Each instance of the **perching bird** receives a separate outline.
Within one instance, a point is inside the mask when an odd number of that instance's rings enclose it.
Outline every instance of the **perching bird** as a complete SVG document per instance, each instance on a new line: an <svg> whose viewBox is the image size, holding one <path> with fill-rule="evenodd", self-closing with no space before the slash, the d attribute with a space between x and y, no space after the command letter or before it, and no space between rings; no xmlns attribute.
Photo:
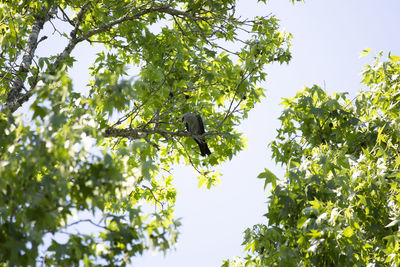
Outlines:
<svg viewBox="0 0 400 267"><path fill-rule="evenodd" d="M205 140L204 137L196 137L196 135L201 135L205 133L203 121L200 115L196 115L192 113L187 113L182 116L182 121L185 125L187 130L190 134L194 135L193 138L196 142L198 145L200 149L201 155L202 156L210 155L211 153Z"/></svg>

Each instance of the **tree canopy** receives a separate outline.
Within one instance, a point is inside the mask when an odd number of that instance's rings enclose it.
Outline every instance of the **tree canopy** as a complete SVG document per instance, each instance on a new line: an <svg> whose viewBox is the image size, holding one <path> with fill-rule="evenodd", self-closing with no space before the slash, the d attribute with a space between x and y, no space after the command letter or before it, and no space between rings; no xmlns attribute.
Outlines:
<svg viewBox="0 0 400 267"><path fill-rule="evenodd" d="M259 177L265 180L265 187L272 186L268 199L267 224L258 224L246 230L243 244L248 254L245 258L225 261L224 266L398 266L400 262L400 241L399 236L400 214L400 148L400 57L389 54L388 60L381 62L382 53L372 65L367 65L363 71L363 83L369 89L361 92L353 99L349 100L346 93L336 93L331 96L317 85L305 89L292 98L284 99L283 104L285 108L280 118L282 124L276 139L270 145L275 160L286 167L285 178L279 179L267 169Z"/></svg>
<svg viewBox="0 0 400 267"><path fill-rule="evenodd" d="M34 265L39 262L49 265L73 265L82 264L113 265L129 263L131 258L150 248L165 251L173 246L177 239L180 222L173 216L176 191L172 185L173 177L172 164L190 164L199 173L199 184L209 187L218 182L218 173L212 168L230 158L243 148L243 138L236 128L263 95L263 89L257 84L267 77L262 67L273 62L285 63L290 59L290 35L280 31L277 19L273 15L253 18L241 18L235 14L235 0L90 1L86 0L52 1L21 1L2 1L0 5L0 194L0 261L10 265ZM74 79L69 72L82 58L72 56L73 52L84 42L103 46L88 71L91 77L87 82L87 88L74 88ZM204 135L212 151L210 157L202 158L179 118L186 112L201 114L207 131ZM63 40L57 54L38 54L38 49L52 44L52 40ZM95 234L72 230L72 226L84 224L96 229ZM76 219L76 214L91 213L93 219ZM51 34L44 34L42 29L49 25L53 30ZM144 202L152 206L151 210L143 208ZM43 243L47 237L49 244ZM63 243L57 237L62 236Z"/></svg>

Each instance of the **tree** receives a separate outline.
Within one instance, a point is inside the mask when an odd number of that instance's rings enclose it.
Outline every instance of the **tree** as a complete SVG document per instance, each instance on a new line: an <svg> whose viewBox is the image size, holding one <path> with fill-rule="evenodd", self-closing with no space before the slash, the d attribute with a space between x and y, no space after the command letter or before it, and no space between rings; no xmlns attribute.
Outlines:
<svg viewBox="0 0 400 267"><path fill-rule="evenodd" d="M240 19L235 15L235 0L87 1L80 0L48 1L3 1L0 5L1 36L0 67L0 262L11 265L34 265L39 262L48 265L76 265L80 264L115 265L128 263L132 257L150 248L166 251L176 243L180 222L172 216L176 192L172 185L171 165L178 163L190 164L199 172L199 185L213 186L219 179L213 167L230 158L243 148L243 140L236 127L263 95L263 89L256 84L266 78L263 65L274 62L284 63L289 61L289 34L278 31L278 20L273 16ZM91 76L86 89L74 88L73 79L68 72L80 58L74 58L71 53L84 42L101 45L105 48L98 54L89 71ZM213 152L208 158L201 158L194 142L180 121L181 116L188 112L201 114L208 132L200 136L206 139ZM44 56L37 53L37 48L49 45L53 39L62 39L65 43L58 54ZM89 225L97 230L89 233L71 229L84 224ZM51 24L54 30L52 35L43 35L42 28ZM74 219L74 214L91 213L91 219ZM49 245L44 243L45 238L51 241ZM149 204L143 208L143 201Z"/></svg>
<svg viewBox="0 0 400 267"><path fill-rule="evenodd" d="M258 224L246 230L243 244L248 254L243 260L226 261L223 266L398 266L400 262L400 239L399 235L400 215L400 126L400 57L389 54L388 60L383 62L377 57L373 66L367 65L363 71L363 82L370 90L360 92L353 100L349 100L346 93L336 93L330 96L318 86L306 88L294 97L282 101L285 108L280 118L282 125L275 140L271 144L274 159L286 167L285 179L279 179L267 169L258 176L265 180L265 186L271 184L272 188L268 199L267 224Z"/></svg>

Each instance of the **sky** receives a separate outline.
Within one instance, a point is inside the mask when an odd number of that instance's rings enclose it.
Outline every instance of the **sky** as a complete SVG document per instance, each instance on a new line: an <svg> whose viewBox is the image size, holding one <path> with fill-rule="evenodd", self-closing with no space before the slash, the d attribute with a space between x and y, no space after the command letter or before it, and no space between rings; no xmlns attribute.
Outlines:
<svg viewBox="0 0 400 267"><path fill-rule="evenodd" d="M271 158L271 154L267 145L273 140L280 125L278 118L283 108L279 104L283 97L292 97L306 86L310 87L315 84L326 89L329 93L346 91L353 97L361 89L367 89L361 83L361 70L367 64L373 64L373 57L383 50L385 58L389 52L400 55L400 36L399 32L400 18L400 0L307 0L303 3L291 4L290 0L269 0L266 4L259 4L254 0L238 0L238 14L244 17L273 14L280 20L281 29L292 33L292 61L287 65L275 64L266 68L268 74L267 81L260 85L267 89L266 98L251 112L249 117L239 128L249 140L246 144L248 148L220 167L222 183L210 190L197 187L196 174L188 167L179 167L174 169L175 183L178 193L176 208L176 216L182 218L182 226L177 248L166 255L147 252L141 257L134 259L132 266L149 267L159 266L168 267L190 266L197 267L221 266L222 260L243 255L243 231L254 224L267 222L262 216L267 212L267 192L263 188L263 180L255 178L266 167L281 178L284 172ZM371 54L360 58L360 53L367 48L371 48Z"/></svg>
<svg viewBox="0 0 400 267"><path fill-rule="evenodd" d="M258 223L267 223L263 216L267 211L267 192L263 189L264 181L256 177L266 168L282 178L283 174L282 168L274 163L267 145L273 140L280 125L278 118L283 108L279 105L283 97L292 97L305 86L319 85L330 93L337 91L347 91L352 96L365 87L360 84L362 67L373 62L373 58L381 49L386 57L389 52L400 55L400 36L399 32L400 18L400 0L307 0L303 3L292 4L289 0L270 0L265 4L257 4L257 0L237 0L237 13L244 18L273 14L280 20L281 29L291 33L293 37L291 50L292 54L291 63L282 65L274 64L266 67L268 78L261 86L267 89L265 99L251 112L249 118L238 128L249 139L246 149L218 168L222 175L220 184L212 189L198 188L197 174L188 166L176 166L173 172L178 193L176 205L176 215L183 222L176 250L168 252L166 256L149 251L142 256L133 259L132 266L149 267L161 266L166 267L197 267L220 266L223 260L243 255L243 233L246 228ZM80 59L70 72L76 86L84 86L89 79L88 67L95 59L92 47L85 43L73 50L72 56ZM55 44L37 52L42 55L60 53L59 48L66 46L60 38ZM371 48L371 53L365 57L360 57L360 53L367 48ZM45 29L51 32L51 28Z"/></svg>

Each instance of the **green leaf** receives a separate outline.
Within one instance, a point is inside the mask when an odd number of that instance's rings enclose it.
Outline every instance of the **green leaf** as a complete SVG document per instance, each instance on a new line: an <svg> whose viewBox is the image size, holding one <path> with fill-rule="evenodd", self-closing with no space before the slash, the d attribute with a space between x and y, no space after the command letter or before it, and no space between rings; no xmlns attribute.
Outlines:
<svg viewBox="0 0 400 267"><path fill-rule="evenodd" d="M400 219L398 218L396 218L396 219L392 221L388 224L385 226L387 228L395 226L400 224Z"/></svg>
<svg viewBox="0 0 400 267"><path fill-rule="evenodd" d="M370 53L371 49L372 48L367 48L363 50L360 54L360 56L365 56Z"/></svg>
<svg viewBox="0 0 400 267"><path fill-rule="evenodd" d="M389 56L389 57L392 61L392 62L396 64L396 63L400 62L400 56L392 55Z"/></svg>
<svg viewBox="0 0 400 267"><path fill-rule="evenodd" d="M350 226L348 226L348 228L347 226L343 232L343 235L346 237L351 237L354 233L353 228Z"/></svg>
<svg viewBox="0 0 400 267"><path fill-rule="evenodd" d="M299 228L299 229L303 227L306 221L308 220L307 217L301 217L297 222L297 228Z"/></svg>
<svg viewBox="0 0 400 267"><path fill-rule="evenodd" d="M36 104L33 104L31 108L33 109L34 113L32 117L33 119L39 116L42 120L43 120L46 115L47 115L48 111L47 109L40 106Z"/></svg>
<svg viewBox="0 0 400 267"><path fill-rule="evenodd" d="M208 182L208 181L207 177L203 176L200 176L199 179L198 183L198 187L200 188Z"/></svg>
<svg viewBox="0 0 400 267"><path fill-rule="evenodd" d="M267 169L264 169L264 172L260 173L256 178L265 179L264 188L265 189L269 183L272 183L272 186L275 187L276 187L276 184L277 178L272 172Z"/></svg>

